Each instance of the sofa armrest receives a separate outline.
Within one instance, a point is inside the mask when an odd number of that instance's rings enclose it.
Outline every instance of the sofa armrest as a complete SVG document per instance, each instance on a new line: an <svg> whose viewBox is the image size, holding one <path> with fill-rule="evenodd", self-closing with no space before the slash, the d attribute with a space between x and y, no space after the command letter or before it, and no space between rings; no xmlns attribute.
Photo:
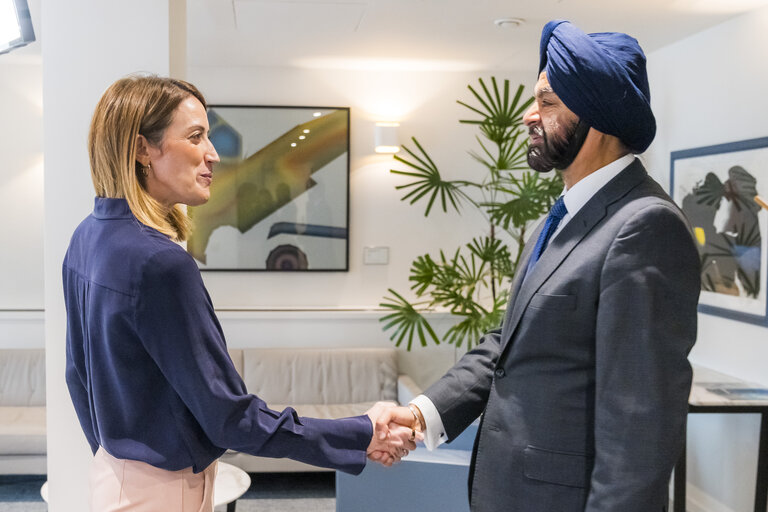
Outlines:
<svg viewBox="0 0 768 512"><path fill-rule="evenodd" d="M398 403L404 405L408 403L421 393L421 389L413 380L410 376L402 374L398 375L397 390L397 399Z"/></svg>

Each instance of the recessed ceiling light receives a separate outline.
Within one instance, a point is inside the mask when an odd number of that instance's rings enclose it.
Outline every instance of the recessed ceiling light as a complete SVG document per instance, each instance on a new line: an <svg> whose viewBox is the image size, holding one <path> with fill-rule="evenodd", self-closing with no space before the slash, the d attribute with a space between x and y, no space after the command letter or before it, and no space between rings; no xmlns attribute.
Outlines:
<svg viewBox="0 0 768 512"><path fill-rule="evenodd" d="M494 24L499 27L504 28L515 28L525 23L525 19L514 17L509 17L505 18L501 18L494 20Z"/></svg>

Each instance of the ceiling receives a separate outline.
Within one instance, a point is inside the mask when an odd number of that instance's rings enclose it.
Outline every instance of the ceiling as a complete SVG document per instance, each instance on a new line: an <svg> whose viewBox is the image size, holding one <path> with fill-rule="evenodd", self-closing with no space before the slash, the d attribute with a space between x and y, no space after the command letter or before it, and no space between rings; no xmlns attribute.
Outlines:
<svg viewBox="0 0 768 512"><path fill-rule="evenodd" d="M441 70L453 71L529 69L536 65L541 27L550 19L569 19L586 31L621 31L636 36L647 53L748 11L767 5L768 0L188 0L188 63L192 66L277 66L329 69L364 69ZM493 20L507 17L520 17L526 22L515 28L502 28L495 25Z"/></svg>
<svg viewBox="0 0 768 512"><path fill-rule="evenodd" d="M188 44L188 65L209 67L270 66L325 69L458 71L531 69L536 66L540 30L551 19L569 19L585 31L624 31L636 37L647 53L741 14L768 5L768 0L187 0ZM40 46L38 42L0 57L2 61L40 59ZM38 41L45 39L40 30L40 0L28 0ZM509 17L523 18L525 22L517 28L502 28L495 25L494 20Z"/></svg>

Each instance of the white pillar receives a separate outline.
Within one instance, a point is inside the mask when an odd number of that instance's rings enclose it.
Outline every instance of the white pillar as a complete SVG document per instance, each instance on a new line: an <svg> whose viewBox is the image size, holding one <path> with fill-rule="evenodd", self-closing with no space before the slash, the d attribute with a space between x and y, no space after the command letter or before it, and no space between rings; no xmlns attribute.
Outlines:
<svg viewBox="0 0 768 512"><path fill-rule="evenodd" d="M187 9L186 0L169 0L169 76L183 80L187 80Z"/></svg>
<svg viewBox="0 0 768 512"><path fill-rule="evenodd" d="M44 197L45 215L44 248L47 378L47 396L49 511L88 511L87 499L90 452L75 415L65 383L65 314L62 290L61 265L68 242L75 227L92 209L94 193L90 177L86 144L90 119L96 103L107 86L126 74L143 71L165 75L169 74L169 0L135 0L128 2L113 0L43 0L40 36L43 53Z"/></svg>

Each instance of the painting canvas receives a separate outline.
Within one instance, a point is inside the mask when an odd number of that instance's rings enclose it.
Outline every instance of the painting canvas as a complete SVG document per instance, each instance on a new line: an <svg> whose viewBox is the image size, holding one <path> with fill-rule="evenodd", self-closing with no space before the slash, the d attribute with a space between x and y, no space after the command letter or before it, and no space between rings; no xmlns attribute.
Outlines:
<svg viewBox="0 0 768 512"><path fill-rule="evenodd" d="M221 160L215 167L210 200L205 204L188 210L194 229L186 247L201 269L212 270L343 271L348 269L349 137L349 108L323 107L286 107L211 105L208 112L211 139Z"/></svg>
<svg viewBox="0 0 768 512"><path fill-rule="evenodd" d="M765 324L768 317L768 305L766 299L766 263L768 255L768 204L768 137L686 150L672 153L671 191L674 200L684 211L692 225L701 261L701 280L700 311L753 323Z"/></svg>

